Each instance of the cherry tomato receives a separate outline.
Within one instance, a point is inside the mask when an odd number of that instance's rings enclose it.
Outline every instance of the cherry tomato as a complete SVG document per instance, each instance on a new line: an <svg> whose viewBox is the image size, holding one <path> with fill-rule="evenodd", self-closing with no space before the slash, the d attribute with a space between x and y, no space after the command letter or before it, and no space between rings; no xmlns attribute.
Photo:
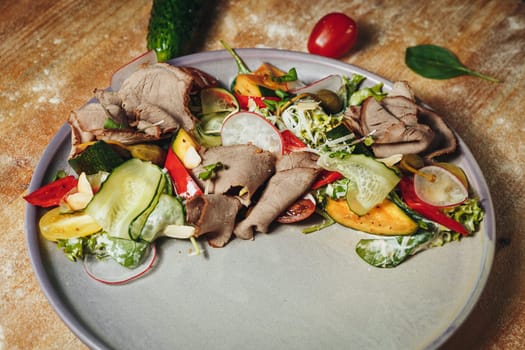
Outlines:
<svg viewBox="0 0 525 350"><path fill-rule="evenodd" d="M306 219L312 215L315 211L316 205L314 201L308 198L304 197L298 200L294 203L283 213L276 219L277 222L285 224L295 223Z"/></svg>
<svg viewBox="0 0 525 350"><path fill-rule="evenodd" d="M342 13L334 12L326 15L319 20L315 25L310 35L307 48L310 53L335 58L343 57L356 43L358 34L357 25L353 19Z"/></svg>

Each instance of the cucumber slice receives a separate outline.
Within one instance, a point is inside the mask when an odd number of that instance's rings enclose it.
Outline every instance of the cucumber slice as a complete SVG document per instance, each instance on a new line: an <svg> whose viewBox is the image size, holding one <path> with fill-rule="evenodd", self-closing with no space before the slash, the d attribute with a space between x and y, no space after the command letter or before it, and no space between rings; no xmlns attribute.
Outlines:
<svg viewBox="0 0 525 350"><path fill-rule="evenodd" d="M185 221L185 215L183 207L180 201L176 197L165 194L161 194L158 202L154 209L148 217L142 229L140 238L145 241L150 242L154 241L157 236L161 235L165 228L169 225L184 225Z"/></svg>
<svg viewBox="0 0 525 350"><path fill-rule="evenodd" d="M202 129L204 133L211 135L216 135L220 134L223 122L228 115L230 115L230 112L216 112L204 115L203 115L201 119Z"/></svg>
<svg viewBox="0 0 525 350"><path fill-rule="evenodd" d="M202 114L206 115L211 113L226 112L229 114L239 111L239 105L237 100L234 95L224 88L216 87L202 89L200 94L201 100Z"/></svg>
<svg viewBox="0 0 525 350"><path fill-rule="evenodd" d="M337 171L350 180L347 192L347 201L350 209L358 215L364 215L375 206L383 201L386 197L395 187L400 180L395 171L389 168L383 163L362 154L353 154L343 158L332 157L328 154L323 154L318 161L319 165L328 170Z"/></svg>
<svg viewBox="0 0 525 350"><path fill-rule="evenodd" d="M155 207L164 188L166 179L161 169L157 166L151 163L132 158L113 170L113 171L93 198L85 210L110 236L128 239L138 239L148 216Z"/></svg>

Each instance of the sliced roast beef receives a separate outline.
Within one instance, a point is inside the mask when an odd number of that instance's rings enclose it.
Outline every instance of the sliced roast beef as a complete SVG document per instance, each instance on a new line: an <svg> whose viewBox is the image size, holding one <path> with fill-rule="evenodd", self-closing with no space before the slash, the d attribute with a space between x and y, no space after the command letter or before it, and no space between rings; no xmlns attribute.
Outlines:
<svg viewBox="0 0 525 350"><path fill-rule="evenodd" d="M187 222L195 226L196 228L195 236L197 237L205 234L210 244L214 247L223 247L231 239L236 217L242 204L234 197L218 194L203 195L195 196L188 200L186 204Z"/></svg>
<svg viewBox="0 0 525 350"><path fill-rule="evenodd" d="M367 98L359 108L349 107L345 112L344 124L353 132L362 136L373 135L374 139L372 149L376 157L383 158L398 154L407 154L411 153L425 155L428 160L440 155L454 152L457 146L455 135L442 118L434 112L417 103L413 92L407 82L401 81L393 83L393 88L386 97L379 101L372 97Z"/></svg>
<svg viewBox="0 0 525 350"><path fill-rule="evenodd" d="M389 97L400 96L404 97L408 99L413 102L416 102L415 95L413 91L409 85L408 82L404 81L396 81L398 82L394 82L392 89L388 94Z"/></svg>
<svg viewBox="0 0 525 350"><path fill-rule="evenodd" d="M120 106L122 105L122 101L120 97L117 92L98 88L95 88L93 92L93 93L95 97L98 101L100 103L104 106L112 105L116 105Z"/></svg>
<svg viewBox="0 0 525 350"><path fill-rule="evenodd" d="M418 123L417 118L413 113L411 109L402 107L396 108L399 105L389 105L401 114L399 117L393 114L382 104L378 102L375 98L371 97L366 100L363 104L361 118L362 116L361 124L364 132L367 134L374 130L374 143L372 147L375 157L387 157L396 154L406 154L411 153L416 154L424 152L431 144L434 137L434 132L429 126ZM403 102L410 102L409 100L398 96L396 102L403 98Z"/></svg>
<svg viewBox="0 0 525 350"><path fill-rule="evenodd" d="M71 155L75 154L75 146L79 144L95 140L95 132L103 129L104 123L107 118L106 112L100 103L87 103L79 109L70 113L68 121L71 127L72 143L72 150Z"/></svg>
<svg viewBox="0 0 525 350"><path fill-rule="evenodd" d="M364 134L361 128L360 122L361 106L350 106L345 110L344 115L344 119L343 121L347 128L352 132L358 135L362 135Z"/></svg>
<svg viewBox="0 0 525 350"><path fill-rule="evenodd" d="M387 96L381 100L381 105L393 116L406 125L411 126L416 126L418 123L417 110L418 112L417 105L413 101L405 97L401 96Z"/></svg>
<svg viewBox="0 0 525 350"><path fill-rule="evenodd" d="M418 123L417 116L417 106L413 103L403 97L385 98L386 103L379 103L375 98L371 97L364 101L361 112L361 128L366 135L374 131L374 144L410 143L413 149L413 153L418 153L424 151L430 144L434 136L432 131L428 126ZM382 158L386 155L375 155ZM386 107L391 107L391 111Z"/></svg>
<svg viewBox="0 0 525 350"><path fill-rule="evenodd" d="M279 158L276 165L277 172L271 177L263 192L261 197L250 211L247 217L236 225L234 232L236 236L242 239L252 239L254 235L254 230L267 233L271 223L310 189L321 169L316 162L317 156L308 152L292 152Z"/></svg>
<svg viewBox="0 0 525 350"><path fill-rule="evenodd" d="M272 152L265 151L251 144L246 144L242 145L236 145L215 147L205 150L202 156L202 163L192 170L194 176L197 180L202 188L207 188L208 193L212 193L236 195L244 205L249 206L252 196L261 185L274 173L275 165L275 157ZM199 179L199 174L206 170L205 166L221 163L223 166L212 179L206 180Z"/></svg>
<svg viewBox="0 0 525 350"><path fill-rule="evenodd" d="M193 80L192 86L189 94L196 94L201 92L199 91L205 88L217 86L219 85L218 80L214 77L203 71L193 67L177 67L184 72L192 76Z"/></svg>
<svg viewBox="0 0 525 350"><path fill-rule="evenodd" d="M125 128L129 127L128 118L126 112L121 106L122 102L120 98L117 93L112 91L101 89L95 89L93 93L95 97L105 110L106 112L107 118L111 118L115 124Z"/></svg>
<svg viewBox="0 0 525 350"><path fill-rule="evenodd" d="M278 172L271 177L260 199L251 210L246 218L237 224L234 229L235 236L242 239L252 239L254 236L254 231L268 233L270 224L281 214L308 191L319 173L319 169L309 168L294 168Z"/></svg>
<svg viewBox="0 0 525 350"><path fill-rule="evenodd" d="M436 131L437 137L434 139L432 147L429 148L429 153L425 154L425 158L429 160L442 155L453 153L457 147L457 140L455 135L451 128L447 124L439 115L430 109L418 106L418 111L420 120L427 125L429 125L432 129Z"/></svg>
<svg viewBox="0 0 525 350"><path fill-rule="evenodd" d="M193 85L193 76L187 72L177 67L162 63L160 63L136 71L124 81L118 93L122 101L122 106L129 115L133 115L138 107L145 104L154 105L162 109L172 116L183 127L188 130L193 129L195 124L195 118L190 111L188 105L190 92Z"/></svg>
<svg viewBox="0 0 525 350"><path fill-rule="evenodd" d="M98 131L94 133L97 140L109 141L113 141L128 145L136 144L146 142L150 142L159 140L159 135L151 133L143 133L145 132L138 133L134 130L130 129L104 129Z"/></svg>
<svg viewBox="0 0 525 350"><path fill-rule="evenodd" d="M145 103L138 106L136 110L137 126L139 122L140 123L145 126L149 125L158 127L161 131L161 133L169 133L174 134L178 130L180 126L178 122L171 115L161 108L155 105ZM140 127L137 129L144 131L144 129Z"/></svg>
<svg viewBox="0 0 525 350"><path fill-rule="evenodd" d="M68 120L72 130L72 146L71 155L75 155L78 144L96 139L118 141L127 144L154 141L169 137L177 131L181 125L189 130L193 129L195 120L190 111L188 105L190 94L198 92L205 87L217 85L217 80L206 73L192 67L176 67L166 64L156 64L139 69L130 75L123 83L119 91L113 91L102 89L95 89L93 93L97 101L88 104L71 114ZM109 117L119 129L105 128L105 123Z"/></svg>
<svg viewBox="0 0 525 350"><path fill-rule="evenodd" d="M288 154L282 156L278 158L276 164L275 168L276 172L294 168L311 168L318 169L317 161L318 157L316 154L310 152L302 151L298 151L296 152L292 152Z"/></svg>

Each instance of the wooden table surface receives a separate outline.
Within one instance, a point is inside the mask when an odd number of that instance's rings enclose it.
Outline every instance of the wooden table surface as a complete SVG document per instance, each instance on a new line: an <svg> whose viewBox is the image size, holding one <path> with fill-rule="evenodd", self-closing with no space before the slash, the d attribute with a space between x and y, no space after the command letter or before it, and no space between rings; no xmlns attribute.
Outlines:
<svg viewBox="0 0 525 350"><path fill-rule="evenodd" d="M458 332L446 343L445 348L461 348L510 349L525 348L525 128L525 2L508 0L440 1L402 1L276 0L256 1L217 0L201 33L204 40L199 50L220 50L219 38L236 47L266 47L300 51L306 51L306 42L313 23L324 14L333 11L345 12L356 20L360 29L359 41L354 50L341 60L361 67L391 80L408 80L420 98L442 114L470 147L487 179L493 197L497 221L497 247L492 271L480 301ZM58 317L41 291L31 266L25 241L23 195L28 187L34 169L48 143L66 119L69 111L82 105L91 95L93 88L107 86L112 71L145 51L147 27L151 5L149 0L116 1L112 0L31 0L5 1L0 2L0 202L5 204L0 211L0 349L81 349L85 347ZM404 51L406 47L422 43L432 43L450 48L467 66L503 80L497 84L471 77L462 77L441 81L425 79L414 74L404 65Z"/></svg>

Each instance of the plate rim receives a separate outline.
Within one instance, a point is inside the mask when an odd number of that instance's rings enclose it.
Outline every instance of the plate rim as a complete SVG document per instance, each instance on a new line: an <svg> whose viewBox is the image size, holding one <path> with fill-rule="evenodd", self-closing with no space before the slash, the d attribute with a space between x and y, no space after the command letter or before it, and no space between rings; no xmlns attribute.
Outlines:
<svg viewBox="0 0 525 350"><path fill-rule="evenodd" d="M492 242L483 244L483 254L485 258L481 271L479 271L475 285L470 289L467 301L446 329L428 344L425 348L432 349L444 344L459 328L474 309L485 287L492 268L495 251L495 241L496 229L495 214L491 194L486 179L469 147L458 137L462 154L473 160L471 164L476 175L478 195L486 200L483 204L485 211L483 239L487 239ZM80 320L61 299L44 267L41 251L41 240L34 224L38 217L39 209L26 203L24 223L26 236L26 246L28 250L32 267L41 289L55 311L70 330L88 347L96 349L106 349L108 345L104 343L84 324ZM319 63L326 67L331 66L338 70L345 69L366 76L367 80L373 80L384 83L386 87L391 87L392 82L379 75L352 64L334 59L298 51L264 48L236 48L235 51L244 59L261 59L268 62L273 58L281 59L285 56L294 62ZM33 191L44 183L46 174L53 160L61 145L71 135L69 126L66 121L60 128L46 147L33 173L29 187L29 192ZM231 57L227 50L215 50L196 53L176 58L166 62L173 65L192 65Z"/></svg>

